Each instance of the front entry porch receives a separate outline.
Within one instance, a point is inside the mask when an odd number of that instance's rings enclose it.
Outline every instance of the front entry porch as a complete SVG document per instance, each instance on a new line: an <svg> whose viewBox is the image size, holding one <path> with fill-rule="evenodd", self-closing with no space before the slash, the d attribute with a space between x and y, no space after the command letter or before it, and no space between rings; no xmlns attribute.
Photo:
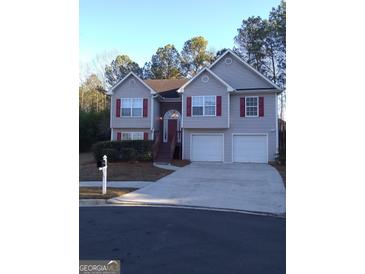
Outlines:
<svg viewBox="0 0 365 274"><path fill-rule="evenodd" d="M165 114L160 119L160 130L156 133L155 137L154 150L154 161L156 162L169 164L173 158L181 159L181 142L182 138L181 133L181 115L179 111L173 109L165 112Z"/></svg>

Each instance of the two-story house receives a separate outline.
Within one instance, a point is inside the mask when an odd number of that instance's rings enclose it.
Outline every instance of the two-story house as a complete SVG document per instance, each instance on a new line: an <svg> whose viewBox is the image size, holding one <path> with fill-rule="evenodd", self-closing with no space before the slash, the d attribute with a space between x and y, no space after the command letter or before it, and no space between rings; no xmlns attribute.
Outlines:
<svg viewBox="0 0 365 274"><path fill-rule="evenodd" d="M111 96L111 140L153 139L159 147L160 157L163 161L168 161L171 149L179 148L181 158L193 161L247 162L266 163L274 159L278 149L278 116L277 95L281 92L280 88L254 69L233 52L228 50L208 67L203 69L191 79L167 80L142 80L133 73L129 73L125 78L120 81L108 92Z"/></svg>

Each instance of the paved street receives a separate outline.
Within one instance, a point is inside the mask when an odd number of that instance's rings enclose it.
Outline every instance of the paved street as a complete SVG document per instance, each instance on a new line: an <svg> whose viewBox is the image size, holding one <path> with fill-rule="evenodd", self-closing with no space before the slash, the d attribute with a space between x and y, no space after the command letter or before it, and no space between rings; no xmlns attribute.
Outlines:
<svg viewBox="0 0 365 274"><path fill-rule="evenodd" d="M281 274L285 273L285 219L272 217L248 215L238 213L198 210L176 208L130 207L119 206L121 207L80 207L80 259L120 259L122 263L122 274L235 274L242 273L253 274L260 273Z"/></svg>

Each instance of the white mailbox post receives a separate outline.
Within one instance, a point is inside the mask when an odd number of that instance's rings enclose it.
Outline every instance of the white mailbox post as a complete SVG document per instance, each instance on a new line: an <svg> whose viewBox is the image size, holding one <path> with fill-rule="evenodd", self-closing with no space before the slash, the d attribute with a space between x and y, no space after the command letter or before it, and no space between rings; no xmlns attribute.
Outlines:
<svg viewBox="0 0 365 274"><path fill-rule="evenodd" d="M99 170L102 170L103 175L102 176L102 193L104 196L107 192L107 157L105 154L103 157L104 165L101 167L99 167Z"/></svg>

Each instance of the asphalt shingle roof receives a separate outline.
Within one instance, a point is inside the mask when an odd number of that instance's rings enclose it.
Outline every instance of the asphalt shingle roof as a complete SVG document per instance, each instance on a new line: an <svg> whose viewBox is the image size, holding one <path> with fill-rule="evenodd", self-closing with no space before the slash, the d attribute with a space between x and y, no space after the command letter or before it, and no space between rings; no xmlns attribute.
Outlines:
<svg viewBox="0 0 365 274"><path fill-rule="evenodd" d="M178 98L179 96L177 92L178 89L189 80L187 79L147 79L149 80L144 80L145 83L162 96L166 98Z"/></svg>

